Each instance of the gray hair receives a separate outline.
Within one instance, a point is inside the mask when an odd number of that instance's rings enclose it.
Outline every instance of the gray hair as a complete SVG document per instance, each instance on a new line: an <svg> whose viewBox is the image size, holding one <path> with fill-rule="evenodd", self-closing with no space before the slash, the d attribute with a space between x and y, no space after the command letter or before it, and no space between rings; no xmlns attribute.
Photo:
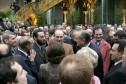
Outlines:
<svg viewBox="0 0 126 84"><path fill-rule="evenodd" d="M83 47L82 49L77 52L77 54L80 54L84 56L90 61L91 61L92 65L93 63L94 69L98 64L98 55L95 51L88 47Z"/></svg>
<svg viewBox="0 0 126 84"><path fill-rule="evenodd" d="M5 39L9 39L9 35L14 35L14 33L10 31L5 31L4 33L3 31L2 37L3 43Z"/></svg>

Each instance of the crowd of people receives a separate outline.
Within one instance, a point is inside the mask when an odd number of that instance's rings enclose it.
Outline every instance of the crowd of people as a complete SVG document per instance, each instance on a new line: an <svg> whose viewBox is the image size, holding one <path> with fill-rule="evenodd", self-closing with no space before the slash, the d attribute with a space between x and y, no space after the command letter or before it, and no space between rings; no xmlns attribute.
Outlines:
<svg viewBox="0 0 126 84"><path fill-rule="evenodd" d="M0 24L0 83L3 84L126 84L126 28L126 23L123 23L121 26L104 24L95 25L89 25L86 27L77 25L73 28L63 23L62 25L38 26L27 26L19 21L11 23L7 18L2 18Z"/></svg>

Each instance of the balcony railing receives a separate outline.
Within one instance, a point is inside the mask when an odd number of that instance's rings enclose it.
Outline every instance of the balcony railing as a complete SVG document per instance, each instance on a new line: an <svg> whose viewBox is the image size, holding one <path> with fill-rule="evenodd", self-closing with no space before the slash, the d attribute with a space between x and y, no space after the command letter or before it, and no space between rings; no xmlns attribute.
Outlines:
<svg viewBox="0 0 126 84"><path fill-rule="evenodd" d="M42 8L43 12L45 12L59 3L63 1L64 0L42 0L42 1L38 3L34 2L31 2L21 8L15 15L20 18L18 19L22 22L26 20L30 17L31 14L34 14L34 11L36 7L38 7Z"/></svg>

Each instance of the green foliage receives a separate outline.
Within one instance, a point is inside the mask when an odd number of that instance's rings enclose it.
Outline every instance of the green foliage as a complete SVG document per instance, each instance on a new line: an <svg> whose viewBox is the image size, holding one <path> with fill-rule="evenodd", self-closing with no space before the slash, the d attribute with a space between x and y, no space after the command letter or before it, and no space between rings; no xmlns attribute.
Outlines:
<svg viewBox="0 0 126 84"><path fill-rule="evenodd" d="M6 18L6 16L5 12L0 12L0 18Z"/></svg>
<svg viewBox="0 0 126 84"><path fill-rule="evenodd" d="M39 26L43 26L47 25L47 22L46 13L44 12L43 11L41 8L37 8L36 7L35 12L37 16L37 25Z"/></svg>
<svg viewBox="0 0 126 84"><path fill-rule="evenodd" d="M12 10L8 10L5 12L0 12L0 18L8 18L10 22L11 21L12 22L17 20L19 18L15 16L14 15Z"/></svg>
<svg viewBox="0 0 126 84"><path fill-rule="evenodd" d="M12 14L11 16L10 14L9 20L12 22L16 21L20 18Z"/></svg>
<svg viewBox="0 0 126 84"><path fill-rule="evenodd" d="M80 14L80 10L78 9L79 10L75 10L75 11L68 15L67 24L68 25L72 26L72 28L75 28L75 25L79 24Z"/></svg>
<svg viewBox="0 0 126 84"><path fill-rule="evenodd" d="M98 5L94 6L94 24L99 24L101 19L100 14L100 6L96 6Z"/></svg>
<svg viewBox="0 0 126 84"><path fill-rule="evenodd" d="M16 0L16 4L17 2L19 5L20 0Z"/></svg>
<svg viewBox="0 0 126 84"><path fill-rule="evenodd" d="M115 16L115 23L119 25L122 24L123 20L123 12L121 7L117 8L115 8L115 14L114 12Z"/></svg>

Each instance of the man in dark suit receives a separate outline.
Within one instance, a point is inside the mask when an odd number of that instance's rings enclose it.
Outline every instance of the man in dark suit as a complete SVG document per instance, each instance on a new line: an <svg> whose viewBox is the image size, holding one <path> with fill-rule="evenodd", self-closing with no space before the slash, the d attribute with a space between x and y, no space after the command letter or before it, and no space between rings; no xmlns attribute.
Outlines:
<svg viewBox="0 0 126 84"><path fill-rule="evenodd" d="M114 65L110 70L105 76L104 80L104 84L126 84L126 71L122 66L122 56L124 52L124 49L126 45L126 42L124 41L119 41L116 43L114 43L113 47L112 45L112 50L110 52L111 56L111 60L112 60L116 63Z"/></svg>
<svg viewBox="0 0 126 84"><path fill-rule="evenodd" d="M38 71L35 61L35 57L36 53L32 48L31 50L33 42L31 41L31 37L27 36L22 36L19 41L19 45L17 51L16 49L14 53L16 57L17 55L19 59L19 55L21 57L23 61L28 67L31 71L33 76L36 77L37 77L37 73ZM19 61L18 59L17 61Z"/></svg>
<svg viewBox="0 0 126 84"><path fill-rule="evenodd" d="M103 62L101 54L99 50L95 47L93 43L89 42L91 41L91 36L87 33L86 29L85 31L78 31L76 34L76 40L77 44L80 48L85 47L89 47L95 51L98 55L98 65L94 70L94 75L98 76L101 82L102 82L103 78Z"/></svg>
<svg viewBox="0 0 126 84"><path fill-rule="evenodd" d="M43 31L39 29L38 29L34 31L33 34L34 43L33 44L33 49L35 50L36 54L35 61L37 65L38 69L42 63L43 64L47 63L46 56L45 57L45 52L46 44L45 35Z"/></svg>
<svg viewBox="0 0 126 84"><path fill-rule="evenodd" d="M16 38L15 40L16 36L13 32L12 32L8 30L9 31L3 32L2 37L3 42L8 45L12 47L12 50L15 46L16 48Z"/></svg>
<svg viewBox="0 0 126 84"><path fill-rule="evenodd" d="M13 57L12 51L10 46L6 44L0 44L1 48L0 46L0 64L1 64L0 68L1 74L0 72L1 76L0 78L1 82L0 82L2 84L6 84L5 83L6 80L6 83L8 79L9 81L8 82L14 83L15 80L16 82L16 83L23 84L37 84L37 82L35 78L28 74L27 73L21 66L21 65L16 62ZM12 70L9 70L9 72L6 71L8 71L7 67L15 70L14 71L12 74ZM5 64L3 68L2 65L2 64ZM7 65L5 68L6 63ZM25 80L23 79L28 78ZM4 83L2 83L3 80L4 82ZM3 70L4 72L5 73L2 72ZM9 65L7 64L10 63ZM12 78L7 78L10 77ZM10 80L13 79L12 81ZM14 78L15 76L15 79Z"/></svg>
<svg viewBox="0 0 126 84"><path fill-rule="evenodd" d="M3 30L9 30L9 28L7 24L7 22L5 18L4 19L0 18L0 26L2 26Z"/></svg>
<svg viewBox="0 0 126 84"><path fill-rule="evenodd" d="M70 35L70 39L69 37L65 39L65 43L71 44L73 48L74 53L76 53L79 49L79 48L77 45L75 36L76 38L76 31L78 30L72 30Z"/></svg>
<svg viewBox="0 0 126 84"><path fill-rule="evenodd" d="M15 37L16 39L16 37L13 32L7 31L9 32L4 32L2 35L3 42L8 45L11 46L12 52L12 53L16 53L14 52L17 51L18 48L14 46L18 45L16 43ZM15 62L16 60L23 68L25 70L29 73L28 74L32 75L31 71L27 65L23 60L23 58L19 55L14 55Z"/></svg>

